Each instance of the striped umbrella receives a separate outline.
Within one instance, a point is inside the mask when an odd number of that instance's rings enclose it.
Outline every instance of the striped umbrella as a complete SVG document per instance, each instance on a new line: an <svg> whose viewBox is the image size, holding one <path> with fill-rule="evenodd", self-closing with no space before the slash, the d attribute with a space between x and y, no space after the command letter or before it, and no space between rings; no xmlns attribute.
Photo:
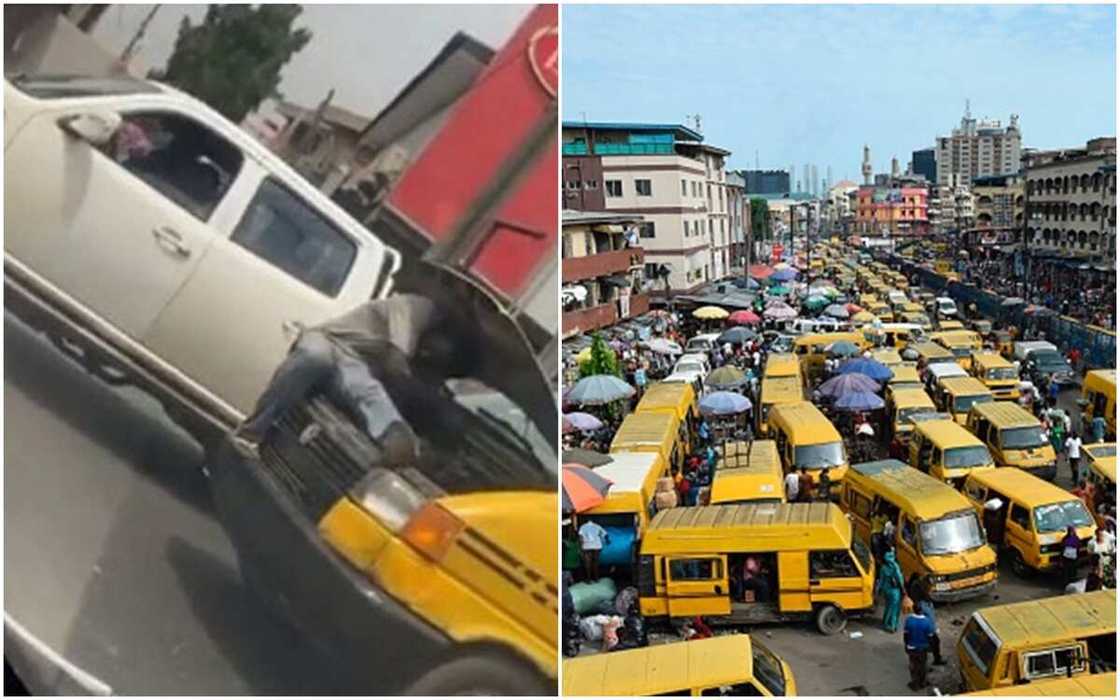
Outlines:
<svg viewBox="0 0 1120 700"><path fill-rule="evenodd" d="M562 484L562 507L565 514L577 513L585 511L598 505L604 501L611 485L611 481L597 474L591 469L582 465L574 464L563 465Z"/></svg>

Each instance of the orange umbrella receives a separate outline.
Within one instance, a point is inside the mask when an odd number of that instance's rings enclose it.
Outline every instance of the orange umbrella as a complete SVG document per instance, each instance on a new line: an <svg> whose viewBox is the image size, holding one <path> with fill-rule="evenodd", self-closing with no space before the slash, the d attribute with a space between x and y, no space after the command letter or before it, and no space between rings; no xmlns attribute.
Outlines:
<svg viewBox="0 0 1120 700"><path fill-rule="evenodd" d="M576 464L568 464L563 466L562 480L562 505L564 513L579 513L594 507L604 501L612 482L596 473L591 469L585 466Z"/></svg>

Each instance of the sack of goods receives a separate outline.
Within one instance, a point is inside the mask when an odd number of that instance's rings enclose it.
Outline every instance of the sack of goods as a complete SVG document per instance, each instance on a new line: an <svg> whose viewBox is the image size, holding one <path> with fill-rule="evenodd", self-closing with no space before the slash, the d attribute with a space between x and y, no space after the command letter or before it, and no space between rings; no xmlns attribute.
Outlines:
<svg viewBox="0 0 1120 700"><path fill-rule="evenodd" d="M678 504L678 497L676 491L658 491L655 495L655 504L657 509L659 510L676 507Z"/></svg>
<svg viewBox="0 0 1120 700"><path fill-rule="evenodd" d="M674 482L672 478L668 477L662 477L657 480L656 487L656 493L669 492L674 492Z"/></svg>

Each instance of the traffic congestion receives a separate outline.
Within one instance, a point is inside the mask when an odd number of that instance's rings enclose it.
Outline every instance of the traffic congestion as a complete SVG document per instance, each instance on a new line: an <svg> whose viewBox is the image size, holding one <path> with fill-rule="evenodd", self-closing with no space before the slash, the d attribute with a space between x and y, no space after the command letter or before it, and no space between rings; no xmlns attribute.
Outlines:
<svg viewBox="0 0 1120 700"><path fill-rule="evenodd" d="M857 239L831 238L703 290L678 297L638 318L566 340L563 346L562 681L564 694L849 695L1005 694L1029 683L1042 694L1115 694L1115 366L1100 366L1077 346L1053 343L1040 307L1010 304L987 316L962 294L948 264L860 249Z"/></svg>

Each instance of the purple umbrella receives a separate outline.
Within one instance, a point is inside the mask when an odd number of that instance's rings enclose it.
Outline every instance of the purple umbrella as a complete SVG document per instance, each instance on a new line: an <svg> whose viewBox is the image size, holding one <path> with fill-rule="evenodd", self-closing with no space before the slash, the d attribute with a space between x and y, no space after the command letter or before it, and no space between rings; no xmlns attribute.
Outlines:
<svg viewBox="0 0 1120 700"><path fill-rule="evenodd" d="M866 411L879 409L884 407L884 403L882 399L873 393L866 391L853 391L840 396L833 404L837 409L849 411Z"/></svg>
<svg viewBox="0 0 1120 700"><path fill-rule="evenodd" d="M858 373L850 373L837 375L821 384L819 390L824 397L836 398L855 391L876 392L880 389L880 385L866 375Z"/></svg>
<svg viewBox="0 0 1120 700"><path fill-rule="evenodd" d="M583 412L571 412L564 415L564 419L575 429L581 431L592 431L600 429L603 425L602 421L595 416L591 414Z"/></svg>
<svg viewBox="0 0 1120 700"><path fill-rule="evenodd" d="M877 381L882 382L890 380L893 376L893 371L889 369L886 365L875 360L867 358L857 358L845 362L839 369L839 373L843 374L852 373L856 373L863 374Z"/></svg>
<svg viewBox="0 0 1120 700"><path fill-rule="evenodd" d="M792 280L798 276L798 271L790 267L785 269L779 270L770 275L769 279L773 281L786 282Z"/></svg>

